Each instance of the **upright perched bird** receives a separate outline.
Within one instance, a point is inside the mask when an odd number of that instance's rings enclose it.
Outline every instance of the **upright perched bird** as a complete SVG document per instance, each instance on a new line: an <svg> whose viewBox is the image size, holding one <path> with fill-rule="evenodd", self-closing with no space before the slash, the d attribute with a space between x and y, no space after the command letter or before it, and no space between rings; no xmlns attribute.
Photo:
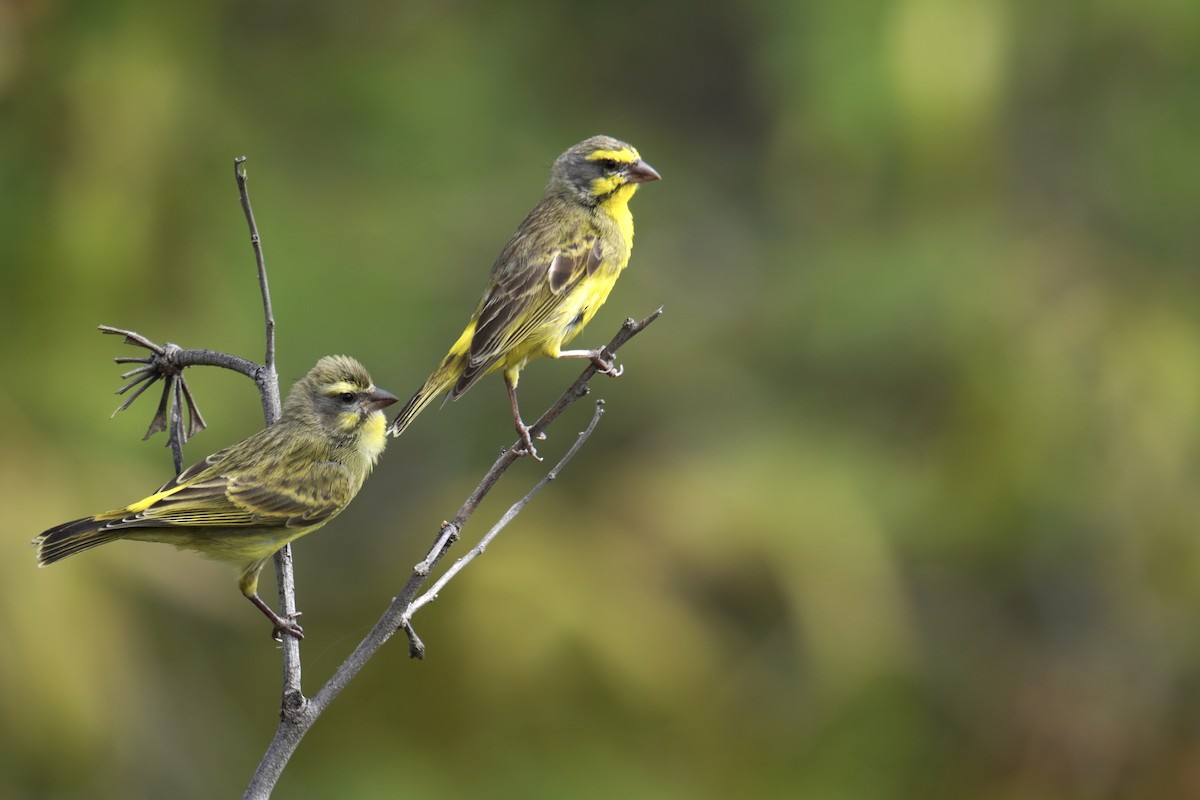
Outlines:
<svg viewBox="0 0 1200 800"><path fill-rule="evenodd" d="M516 394L519 373L536 356L590 358L601 372L616 376L621 370L597 350L561 350L595 315L629 261L634 225L628 203L640 184L661 178L630 144L605 136L594 136L568 149L555 162L543 196L508 241L493 266L483 294L467 326L438 367L395 418L388 431L397 437L436 396L448 391L455 400L486 374L502 370L517 431L529 455L538 458L528 430L521 417Z"/></svg>
<svg viewBox="0 0 1200 800"><path fill-rule="evenodd" d="M374 386L368 372L358 361L346 356L326 356L289 391L278 422L188 468L151 495L125 507L59 525L34 538L40 567L113 540L124 539L168 543L232 564L238 570L240 591L272 621L276 640L284 633L303 639L303 629L292 619L281 618L256 594L259 574L266 563L283 545L317 529L341 512L356 495L386 445L385 420L381 410L399 398Z"/></svg>

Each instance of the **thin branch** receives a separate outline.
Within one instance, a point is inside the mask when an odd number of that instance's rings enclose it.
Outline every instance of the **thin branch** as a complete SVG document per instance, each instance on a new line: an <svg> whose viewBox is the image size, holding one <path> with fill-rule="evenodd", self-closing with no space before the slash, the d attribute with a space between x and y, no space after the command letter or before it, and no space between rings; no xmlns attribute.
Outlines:
<svg viewBox="0 0 1200 800"><path fill-rule="evenodd" d="M411 602L433 569L457 539L467 521L482 501L507 470L524 455L524 442L518 438L507 450L503 451L452 520L444 524L433 546L422 561L418 563L398 598L406 604ZM536 438L542 433L570 406L588 393L588 382L599 373L594 363L589 363L576 380L530 428L530 435ZM611 341L602 349L613 357L619 348L662 315L662 306L639 322L628 317ZM406 631L410 639L410 656L419 659L424 657L424 646L410 626Z"/></svg>
<svg viewBox="0 0 1200 800"><path fill-rule="evenodd" d="M511 506L496 523L468 553L456 560L428 590L410 603L400 622L402 628L410 633L410 637L415 637L411 627L411 620L418 610L437 599L439 592L460 572L469 564L484 552L491 543L546 485L557 478L562 469L574 456L593 432L604 412L604 399L597 399L592 419L586 429L580 433L571 447L559 462L523 497Z"/></svg>
<svg viewBox="0 0 1200 800"><path fill-rule="evenodd" d="M275 357L275 326L261 241L250 202L243 156L234 160L235 177L255 256L265 319L265 363L261 365L240 357L211 350L185 349L171 343L160 345L136 332L109 326L99 326L103 333L123 336L126 343L151 351L146 357L117 357L117 363L142 364L123 375L129 382L119 390L118 395L134 389L113 414L126 409L151 385L161 379L165 383L159 405L147 431L145 439L162 429L168 431L168 446L172 448L177 475L183 468L182 448L187 439L204 428L205 424L194 397L184 378L184 370L190 366L216 366L236 371L252 379L259 391L265 422L268 426L276 423L282 414ZM282 644L284 673L282 715L305 702L301 689L299 642L295 637L286 636ZM290 547L286 545L276 554L275 561L283 617L289 618L297 614Z"/></svg>
<svg viewBox="0 0 1200 800"><path fill-rule="evenodd" d="M588 393L587 384L598 371L596 365L592 362L581 374L575 382L542 416L530 429L530 434L535 437L542 432L567 408L577 400ZM610 361L615 359L617 350L662 315L664 309L661 306L639 322L631 318L626 319L614 337L602 350L608 356ZM521 454L517 452L517 447L524 447L520 441L510 449L515 458Z"/></svg>
<svg viewBox="0 0 1200 800"><path fill-rule="evenodd" d="M275 325L261 240L251 205L247 184L248 176L242 166L246 160L246 155L234 159L235 178L238 186L240 200L249 229L250 239L255 256L263 306L265 325L265 337L264 380L269 389L268 396L274 400L268 408L267 401L268 397L264 397L264 414L268 425L275 424L281 413L275 351Z"/></svg>
<svg viewBox="0 0 1200 800"><path fill-rule="evenodd" d="M451 522L443 523L427 556L416 566L400 592L369 633L310 701L302 693L299 642L295 637L283 637L283 683L280 726L246 790L245 798L268 798L300 741L326 708L398 629L407 632L411 657L422 658L426 649L412 626L412 617L483 551L549 481L554 480L592 434L603 413L603 401L598 401L591 421L556 465L484 535L478 544L447 571L429 591L417 598L418 592L457 539L478 506L512 464L525 453L520 439L498 457ZM249 197L246 172L242 168L245 156L234 160L235 177L256 260L265 321L265 362L261 365L240 357L209 350L185 349L171 343L159 345L137 332L101 325L102 333L124 336L125 342L149 351L148 357L116 357L117 364L140 364L122 375L127 382L117 394L131 393L113 414L129 408L152 384L162 379L165 386L145 437L167 430L177 474L182 471L182 448L187 439L206 426L183 374L188 366L216 366L236 371L252 379L259 391L266 425L276 424L281 414L275 351L275 326L262 247ZM539 436L573 403L588 393L588 384L602 359L594 359L560 398L530 428L531 435ZM296 616L291 549L286 544L275 556L282 617ZM639 323L629 318L602 352L611 363L618 348L659 317L661 307Z"/></svg>
<svg viewBox="0 0 1200 800"><path fill-rule="evenodd" d="M434 569L460 535L463 528L486 495L513 463L521 457L522 442L518 440L500 455L449 523L444 522L425 558L415 566L405 585L367 635L315 695L290 713L286 709L274 738L263 757L244 795L244 800L264 800L269 797L279 777L304 736L320 715L384 644L399 630L404 630L409 640L411 657L422 658L426 649L411 624L416 596ZM550 480L554 479L590 436L598 423L603 409L601 400L590 423L551 471L536 484L524 498L513 506L470 553L453 566L448 574L451 578L474 559ZM588 393L587 384L597 371L590 363L579 377L530 429L535 433L544 431L574 402ZM661 315L660 308L639 323L628 318L606 349L610 355ZM443 576L422 600L421 605L428 604L449 579Z"/></svg>
<svg viewBox="0 0 1200 800"><path fill-rule="evenodd" d="M161 345L136 332L101 324L98 329L104 334L124 336L124 343L150 350L150 355L143 357L116 357L115 362L125 364L134 363L143 365L124 373L121 377L129 380L116 394L122 394L135 389L113 412L113 416L127 409L156 381L165 382L158 407L143 438L148 439L159 431L168 431L167 446L172 449L177 475L182 469L183 459L182 448L189 438L205 428L205 423L184 376L184 370L190 366L216 366L239 372L254 380L261 393L270 391L262 379L262 367L241 357L209 350L184 349L172 343Z"/></svg>
<svg viewBox="0 0 1200 800"><path fill-rule="evenodd" d="M316 695L309 700L291 719L284 719L243 796L244 800L266 800L301 740L320 715L361 670L375 653L401 628L409 633L410 642L419 641L411 629L412 604L402 595L395 598L387 611ZM575 443L549 473L538 482L518 504L521 508L572 459L593 431L603 411L602 404L598 403L592 421L577 438ZM514 506L488 535L491 540L521 509ZM438 542L448 542L456 538L449 523L439 531ZM472 550L481 552L485 542Z"/></svg>
<svg viewBox="0 0 1200 800"><path fill-rule="evenodd" d="M255 255L265 322L265 357L261 378L270 391L263 395L264 414L268 425L275 424L281 414L275 351L275 324L261 239L254 216L247 185L248 177L243 167L246 157L242 156L234 159L234 170L241 203L248 227L251 244ZM283 678L281 716L285 718L302 711L305 701L302 691L299 640L292 636L283 636L281 641ZM292 553L290 544L285 544L273 557L280 600L280 615L285 619L292 619L297 613L297 607Z"/></svg>
<svg viewBox="0 0 1200 800"><path fill-rule="evenodd" d="M185 349L171 343L159 345L136 332L101 324L98 328L102 333L125 336L125 343L146 348L152 352L151 356L141 358L125 357L114 357L115 363L142 363L148 365L123 374L123 378L137 374L161 373L153 375L155 380L167 372L178 371L190 366L211 366L224 368L244 375L260 386L262 366L245 358L221 352L204 349Z"/></svg>
<svg viewBox="0 0 1200 800"><path fill-rule="evenodd" d="M183 415L182 411L183 399L181 387L183 383L182 376L180 378L171 382L172 394L170 413L170 428L174 437L177 431L179 438L186 436L187 432L183 427ZM176 476L183 472L183 460L182 447L174 448L173 454Z"/></svg>

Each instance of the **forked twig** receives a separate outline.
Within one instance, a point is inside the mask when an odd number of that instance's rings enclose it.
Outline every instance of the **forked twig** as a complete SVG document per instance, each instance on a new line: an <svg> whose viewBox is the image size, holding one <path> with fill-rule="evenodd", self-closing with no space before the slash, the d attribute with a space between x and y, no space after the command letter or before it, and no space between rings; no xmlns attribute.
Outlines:
<svg viewBox="0 0 1200 800"><path fill-rule="evenodd" d="M103 333L123 336L126 343L150 351L145 357L119 357L114 360L122 364L142 364L121 375L128 381L117 393L132 392L113 413L126 410L155 382L163 379L164 385L159 404L144 438L160 431L168 431L167 446L172 448L176 475L183 470L183 446L190 437L205 428L205 423L184 376L184 369L193 366L217 366L238 372L253 380L259 392L266 425L273 425L281 416L281 404L275 360L275 326L261 241L249 199L246 173L242 166L246 157L234 158L234 172L256 262L265 322L265 359L262 365L241 357L205 349L186 349L172 343L160 345L137 332L104 325L99 327ZM282 644L284 674L283 709L303 702L299 642L295 637L285 636ZM296 612L294 580L289 545L285 545L274 557L281 600L281 616L287 618Z"/></svg>
<svg viewBox="0 0 1200 800"><path fill-rule="evenodd" d="M281 415L281 406L276 363L275 324L261 239L251 205L247 183L248 177L243 167L246 157L242 156L234 159L234 173L256 263L264 314L265 332L265 349L260 388L266 387L263 397L264 415L268 425L276 423ZM283 678L281 715L285 716L303 705L299 640L293 636L283 636L281 641ZM273 557L280 600L280 617L291 619L298 615L291 544L285 544Z"/></svg>
<svg viewBox="0 0 1200 800"><path fill-rule="evenodd" d="M406 632L411 657L422 658L426 648L412 627L412 618L489 545L520 511L571 461L595 429L604 411L603 400L599 400L589 423L556 465L501 517L472 549L450 567L425 594L417 595L458 537L482 500L523 453L521 440L502 452L450 522L443 523L426 557L415 566L405 585L367 635L311 700L302 693L299 642L295 637L283 636L283 685L280 724L243 797L268 798L298 744L326 708L398 629ZM215 366L234 370L252 379L259 391L266 423L271 426L280 418L281 408L275 359L275 326L262 247L246 184L245 156L234 160L234 171L256 261L265 321L266 346L264 364L210 350L182 348L172 343L160 345L136 332L108 326L99 327L103 333L123 336L126 343L150 351L146 357L116 357L117 363L139 365L121 375L127 382L117 393L127 395L113 415L129 408L155 381L164 381L163 393L144 438L165 430L178 474L183 468L182 447L189 438L205 428L205 423L183 374L187 366ZM532 437L541 434L570 406L588 393L588 383L598 371L594 361L530 429ZM285 545L275 556L283 617L293 616L296 609L290 547ZM610 362L618 349L661 315L661 307L638 323L629 318L602 352Z"/></svg>
<svg viewBox="0 0 1200 800"><path fill-rule="evenodd" d="M586 429L581 432L564 456L527 494L511 506L471 550L454 562L430 588L411 602L400 620L400 625L410 637L410 656L423 658L424 646L417 637L411 626L411 619L421 608L437 599L439 592L465 567L483 553L490 544L548 483L556 479L564 466L572 459L594 430L604 412L604 399L597 399L593 416Z"/></svg>
<svg viewBox="0 0 1200 800"><path fill-rule="evenodd" d="M598 401L592 420L563 457L469 552L418 601L417 595L435 568L461 534L463 528L481 502L513 463L523 456L523 443L519 440L501 454L451 520L441 526L426 557L415 566L405 585L367 635L314 696L297 707L297 713L285 712L272 742L263 757L244 795L244 800L264 800L269 797L279 777L304 736L320 715L384 644L399 630L404 630L409 640L410 657L424 657L425 646L412 627L412 618L418 609L432 601L449 580L475 558L550 480L554 479L590 436L603 412L603 403ZM579 377L530 429L534 433L544 431L570 406L588 393L588 383L598 370L590 364ZM611 354L661 315L660 308L639 323L628 318L606 349Z"/></svg>
<svg viewBox="0 0 1200 800"><path fill-rule="evenodd" d="M129 381L115 393L121 395L134 390L116 409L112 416L129 408L150 386L162 379L164 385L159 404L143 438L144 441L159 431L168 431L166 446L172 448L176 475L183 470L183 446L191 437L205 428L206 424L187 385L184 370L192 361L193 351L186 351L172 343L159 345L138 333L101 324L98 329L103 333L124 336L125 343L150 350L150 355L145 357L120 357L113 359L118 363L138 363L143 365L123 373L121 377ZM229 358L228 367L232 369L243 367L235 357L203 351L212 356ZM185 415L188 423L184 425ZM183 409L186 404L186 415Z"/></svg>

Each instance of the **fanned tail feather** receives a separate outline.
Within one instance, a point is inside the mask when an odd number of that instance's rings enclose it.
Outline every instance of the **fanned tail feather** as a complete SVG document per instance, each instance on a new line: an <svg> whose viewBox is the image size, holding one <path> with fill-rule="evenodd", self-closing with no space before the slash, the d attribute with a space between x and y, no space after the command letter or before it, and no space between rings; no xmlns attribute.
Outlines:
<svg viewBox="0 0 1200 800"><path fill-rule="evenodd" d="M119 538L117 531L105 528L107 522L98 522L95 517L87 517L59 525L46 531L34 539L32 544L38 548L37 556L39 566L44 566L54 563L67 557Z"/></svg>

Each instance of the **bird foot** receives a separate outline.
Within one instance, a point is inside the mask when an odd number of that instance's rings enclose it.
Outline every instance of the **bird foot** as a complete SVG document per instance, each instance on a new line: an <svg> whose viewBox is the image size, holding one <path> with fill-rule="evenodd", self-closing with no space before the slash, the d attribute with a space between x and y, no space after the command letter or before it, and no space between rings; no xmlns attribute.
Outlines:
<svg viewBox="0 0 1200 800"><path fill-rule="evenodd" d="M532 437L529 427L519 420L516 424L516 429L520 438L520 445L517 450L518 454L527 455L531 456L534 460L539 461L544 460L538 454L533 444ZM545 440L545 434L539 431L537 438L541 440Z"/></svg>
<svg viewBox="0 0 1200 800"><path fill-rule="evenodd" d="M615 364L615 355L608 352L607 347L601 347L591 350L572 350L562 351L558 354L557 358L585 358L591 361L597 372L612 377L619 377L624 371L623 366Z"/></svg>
<svg viewBox="0 0 1200 800"><path fill-rule="evenodd" d="M282 637L285 633L294 637L299 640L304 639L303 628L294 620L303 614L298 610L288 615L286 619L275 615L274 624L272 635L273 640L282 643L283 639Z"/></svg>
<svg viewBox="0 0 1200 800"><path fill-rule="evenodd" d="M615 363L615 356L602 352L591 361L596 368L597 373L609 376L614 378L619 377L624 373L624 366Z"/></svg>
<svg viewBox="0 0 1200 800"><path fill-rule="evenodd" d="M283 642L282 636L286 633L300 640L304 638L303 628L294 620L303 613L298 611L289 613L287 618L281 617L263 601L254 590L245 596L273 623L272 638L278 642Z"/></svg>

